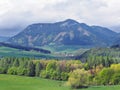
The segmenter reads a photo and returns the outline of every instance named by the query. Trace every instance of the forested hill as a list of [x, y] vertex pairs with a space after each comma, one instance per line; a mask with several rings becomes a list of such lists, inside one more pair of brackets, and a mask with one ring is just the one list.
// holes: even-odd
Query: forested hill
[[88, 60], [89, 58], [89, 60], [94, 59], [95, 59], [96, 62], [98, 60], [97, 57], [100, 58], [98, 57], [103, 58], [103, 57], [110, 58], [112, 61], [112, 59], [116, 60], [120, 62], [120, 49], [119, 45], [114, 45], [114, 46], [107, 48], [93, 48], [83, 53], [82, 55], [76, 56], [76, 59], [79, 59], [84, 62]]
[[8, 47], [22, 50], [29, 51], [33, 51], [31, 50], [35, 51], [47, 54], [50, 54], [51, 52], [51, 51], [39, 48], [32, 47], [28, 47], [17, 45], [15, 45], [7, 43], [0, 42], [0, 47], [5, 46], [3, 47]]

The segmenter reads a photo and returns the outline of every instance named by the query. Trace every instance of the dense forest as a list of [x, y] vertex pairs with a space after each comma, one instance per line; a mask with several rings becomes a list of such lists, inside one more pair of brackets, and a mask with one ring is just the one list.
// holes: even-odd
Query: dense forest
[[109, 57], [104, 57], [100, 56], [102, 57], [90, 57], [91, 59], [83, 63], [79, 60], [35, 60], [28, 58], [1, 58], [0, 61], [0, 74], [7, 74], [24, 76], [37, 77], [49, 79], [55, 80], [66, 81], [66, 85], [72, 86], [70, 87], [73, 88], [81, 88], [88, 87], [91, 85], [116, 85], [120, 84], [120, 65], [116, 59], [112, 59]]
[[[74, 57], [76, 58], [74, 59], [78, 59], [82, 61], [83, 62], [84, 62], [89, 59], [94, 58], [100, 58], [105, 57], [110, 59], [114, 59], [115, 60], [116, 59], [119, 63], [120, 61], [120, 47], [114, 46], [110, 46], [112, 47], [100, 48], [93, 48], [89, 50], [88, 50], [82, 54]], [[101, 58], [101, 60], [102, 60], [102, 59]]]

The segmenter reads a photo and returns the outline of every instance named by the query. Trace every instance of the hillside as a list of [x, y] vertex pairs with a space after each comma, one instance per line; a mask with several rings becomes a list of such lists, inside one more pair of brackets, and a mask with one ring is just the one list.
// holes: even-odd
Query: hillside
[[0, 36], [0, 42], [6, 41], [11, 37], [6, 37]]
[[53, 23], [39, 23], [30, 25], [27, 27], [20, 33], [14, 36], [7, 41], [14, 44], [16, 44], [28, 46], [36, 46], [53, 45], [72, 45], [89, 46], [104, 46], [109, 45], [113, 42], [113, 38], [118, 34], [106, 28], [98, 26], [90, 26], [84, 23], [80, 23], [76, 21], [71, 19], [67, 19], [67, 20], [59, 22]]
[[48, 54], [52, 53], [48, 50], [43, 49], [39, 48], [32, 47], [28, 47], [17, 45], [15, 45], [7, 43], [0, 42], [0, 47], [7, 47], [21, 50], [28, 51], [34, 51], [47, 54]]
[[15, 48], [5, 47], [1, 46], [3, 47], [0, 47], [0, 58], [3, 57], [21, 57], [34, 58], [44, 59], [48, 59], [55, 58], [55, 56], [50, 54], [46, 54], [34, 51], [28, 51], [16, 49]]
[[[95, 57], [93, 58], [100, 57], [108, 57], [112, 59], [113, 58], [120, 62], [120, 49], [119, 45], [115, 45], [113, 46], [109, 47], [111, 48], [93, 48], [87, 51], [80, 55], [76, 56], [76, 59], [79, 59], [84, 62], [89, 58], [91, 59], [91, 57]], [[96, 60], [97, 62], [97, 59]]]

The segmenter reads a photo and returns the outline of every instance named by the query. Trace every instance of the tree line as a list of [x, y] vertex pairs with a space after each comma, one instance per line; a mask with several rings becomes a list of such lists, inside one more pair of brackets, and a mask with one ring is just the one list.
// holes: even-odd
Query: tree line
[[[56, 80], [66, 81], [66, 85], [68, 85], [72, 87], [73, 88], [80, 88], [87, 87], [91, 85], [116, 85], [120, 84], [120, 64], [114, 59], [106, 57], [90, 57], [85, 63], [81, 63], [81, 61], [79, 60], [35, 60], [28, 58], [1, 58], [0, 61], [0, 74], [4, 74], [17, 75], [24, 76], [37, 77], [49, 79]], [[91, 59], [91, 63], [90, 61]]]

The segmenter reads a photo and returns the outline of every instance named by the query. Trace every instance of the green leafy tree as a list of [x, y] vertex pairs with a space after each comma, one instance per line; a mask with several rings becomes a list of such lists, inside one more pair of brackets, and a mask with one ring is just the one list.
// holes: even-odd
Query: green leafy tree
[[33, 61], [29, 61], [28, 63], [27, 70], [27, 75], [30, 76], [35, 76], [35, 64], [34, 66]]
[[111, 79], [114, 74], [114, 70], [109, 68], [105, 68], [101, 70], [99, 74], [98, 72], [98, 75], [96, 79], [98, 80], [98, 84], [107, 85], [111, 84]]
[[40, 62], [37, 62], [35, 68], [35, 75], [38, 76], [40, 75], [40, 71], [42, 70], [42, 66]]
[[16, 58], [13, 63], [13, 67], [19, 67], [19, 62], [18, 58]]
[[10, 68], [9, 68], [7, 73], [13, 75], [17, 75], [17, 68], [16, 67], [12, 67]]
[[77, 69], [75, 70], [71, 73], [67, 83], [69, 85], [73, 88], [80, 88], [87, 87], [89, 84], [89, 76], [90, 76], [88, 72], [83, 69]]

